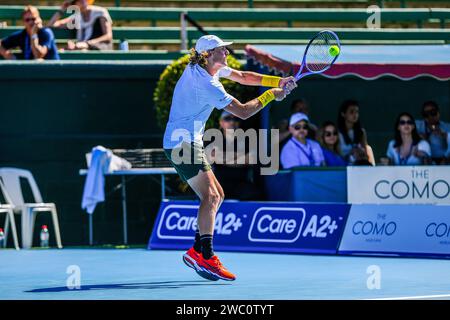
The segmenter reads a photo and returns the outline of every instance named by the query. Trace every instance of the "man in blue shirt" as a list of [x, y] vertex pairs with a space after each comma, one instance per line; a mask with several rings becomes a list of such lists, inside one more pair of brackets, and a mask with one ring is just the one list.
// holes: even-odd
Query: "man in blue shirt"
[[280, 159], [281, 164], [284, 169], [288, 169], [299, 166], [323, 166], [325, 162], [324, 156], [321, 147], [317, 142], [307, 138], [309, 127], [309, 118], [305, 114], [297, 112], [290, 117], [289, 126], [289, 130], [292, 136], [284, 146], [281, 152]]
[[[32, 6], [26, 6], [22, 14], [22, 18], [25, 26], [24, 30], [18, 31], [5, 38], [0, 41], [0, 55], [2, 55], [4, 59], [20, 59], [31, 60], [35, 59], [56, 60], [60, 60], [55, 42], [55, 38], [51, 29], [43, 27], [39, 12], [37, 8]], [[10, 50], [19, 47], [23, 53], [16, 57]]]
[[436, 102], [432, 101], [426, 101], [422, 107], [422, 115], [424, 120], [417, 120], [416, 125], [418, 133], [426, 140], [429, 142], [431, 149], [431, 156], [434, 163], [440, 165], [450, 164], [450, 124], [440, 120], [440, 109]]

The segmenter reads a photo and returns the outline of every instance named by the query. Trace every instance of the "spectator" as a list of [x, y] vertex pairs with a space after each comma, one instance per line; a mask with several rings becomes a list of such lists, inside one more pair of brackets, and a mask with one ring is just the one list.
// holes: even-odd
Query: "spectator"
[[340, 152], [339, 139], [338, 131], [336, 125], [330, 121], [326, 121], [322, 126], [319, 132], [319, 141], [321, 145], [325, 161], [325, 166], [346, 166], [346, 162], [342, 157]]
[[[60, 60], [55, 42], [55, 38], [51, 29], [43, 27], [39, 12], [37, 8], [32, 6], [26, 6], [22, 13], [22, 17], [25, 28], [10, 35], [0, 41], [0, 53], [4, 59], [20, 59], [31, 60], [35, 59], [56, 60]], [[19, 47], [21, 50], [21, 54], [16, 57], [10, 50]]]
[[319, 143], [307, 138], [309, 127], [309, 119], [304, 113], [295, 113], [290, 117], [289, 126], [289, 130], [292, 136], [282, 149], [280, 161], [284, 169], [287, 169], [298, 166], [320, 166], [324, 165], [324, 156]]
[[[260, 200], [260, 192], [254, 183], [253, 179], [254, 173], [254, 169], [252, 163], [256, 163], [256, 158], [253, 158], [252, 154], [249, 149], [249, 145], [236, 140], [235, 131], [240, 125], [239, 119], [227, 111], [223, 111], [219, 121], [220, 129], [222, 133], [224, 150], [217, 150], [214, 154], [214, 159], [213, 170], [224, 191], [228, 198], [243, 200]], [[228, 153], [231, 149], [234, 154], [231, 162], [226, 156], [225, 151]], [[246, 164], [238, 164], [238, 156], [246, 157], [240, 160]]]
[[[291, 134], [289, 130], [288, 119], [283, 119], [278, 123], [277, 127], [280, 131], [279, 130], [279, 135], [280, 147], [283, 147], [286, 142], [288, 141]], [[309, 106], [306, 100], [301, 98], [294, 100], [291, 104], [290, 115], [294, 114], [299, 112], [309, 116]], [[309, 123], [310, 128], [308, 132], [308, 138], [316, 140], [317, 126], [311, 123]]]
[[416, 125], [418, 133], [430, 144], [431, 152], [431, 158], [436, 165], [450, 163], [450, 124], [440, 121], [440, 109], [436, 102], [432, 101], [426, 101], [422, 107], [422, 116], [424, 120], [417, 120]]
[[429, 157], [431, 153], [429, 143], [421, 138], [416, 128], [413, 116], [405, 112], [399, 115], [395, 123], [395, 138], [388, 143], [387, 156], [389, 159], [390, 164], [397, 165], [414, 165], [429, 164]]
[[367, 144], [367, 135], [365, 130], [361, 125], [359, 118], [359, 105], [357, 101], [353, 100], [346, 100], [340, 107], [337, 124], [338, 124], [340, 147], [342, 155], [348, 164], [353, 164], [358, 160], [359, 165], [360, 164], [359, 160], [367, 160], [371, 165], [375, 164], [372, 148]]
[[[60, 10], [54, 14], [48, 25], [51, 27], [68, 29], [73, 28], [77, 28], [76, 42], [69, 40], [66, 49], [69, 50], [113, 50], [112, 20], [108, 11], [104, 8], [92, 5], [95, 1], [91, 0], [66, 0], [62, 5]], [[71, 5], [77, 6], [79, 10], [76, 10], [74, 14], [66, 18], [60, 19]]]
[[[295, 113], [302, 113], [309, 117], [310, 116], [309, 109], [309, 105], [307, 101], [303, 98], [299, 98], [299, 99], [294, 100], [291, 105], [291, 115]], [[318, 127], [314, 124], [310, 122], [309, 127], [308, 138], [315, 140], [317, 140], [317, 136], [316, 134], [318, 130]]]

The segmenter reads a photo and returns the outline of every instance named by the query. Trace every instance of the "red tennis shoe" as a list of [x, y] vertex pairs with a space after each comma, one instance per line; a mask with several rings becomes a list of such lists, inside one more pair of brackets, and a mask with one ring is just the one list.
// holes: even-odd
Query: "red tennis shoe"
[[185, 264], [189, 267], [193, 268], [197, 273], [200, 276], [206, 279], [212, 281], [216, 281], [220, 279], [217, 276], [213, 275], [199, 267], [198, 262], [202, 258], [201, 254], [196, 251], [192, 246], [183, 256], [183, 260]]
[[216, 255], [212, 256], [209, 260], [204, 259], [202, 255], [200, 255], [201, 259], [197, 261], [197, 265], [202, 269], [210, 274], [219, 278], [223, 280], [229, 281], [233, 281], [236, 279], [235, 275], [230, 272], [225, 268]]

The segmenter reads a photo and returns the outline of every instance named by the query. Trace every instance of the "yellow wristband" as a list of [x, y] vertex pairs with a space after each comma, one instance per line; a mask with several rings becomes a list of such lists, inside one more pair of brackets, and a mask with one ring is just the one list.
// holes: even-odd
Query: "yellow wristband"
[[262, 86], [267, 87], [278, 87], [281, 79], [281, 77], [273, 76], [269, 76], [265, 75], [262, 77], [261, 84]]
[[263, 107], [264, 107], [269, 103], [275, 99], [275, 96], [273, 92], [270, 89], [266, 91], [263, 94], [256, 98], [262, 103]]

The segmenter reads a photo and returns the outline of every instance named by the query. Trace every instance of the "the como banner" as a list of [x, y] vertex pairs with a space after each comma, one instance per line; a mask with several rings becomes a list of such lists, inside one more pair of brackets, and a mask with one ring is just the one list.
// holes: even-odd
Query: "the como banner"
[[371, 254], [413, 256], [419, 257], [424, 256], [450, 257], [450, 206], [440, 205], [352, 205], [342, 240], [339, 249], [339, 254]]
[[[225, 251], [265, 252], [284, 253], [307, 253], [336, 254], [350, 208], [348, 204], [309, 204], [293, 202], [286, 203], [278, 202], [248, 202], [224, 201], [216, 215], [214, 239], [214, 249]], [[199, 203], [195, 201], [162, 201], [147, 249], [186, 249], [192, 246], [197, 226], [197, 214]]]
[[450, 205], [450, 166], [390, 166], [382, 167], [347, 167], [347, 191], [348, 203], [357, 204], [431, 204]]

